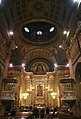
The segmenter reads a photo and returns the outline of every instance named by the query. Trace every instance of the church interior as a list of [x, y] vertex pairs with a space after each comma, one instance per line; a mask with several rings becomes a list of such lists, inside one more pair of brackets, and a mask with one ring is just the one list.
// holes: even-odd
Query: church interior
[[81, 0], [0, 0], [0, 51], [0, 107], [0, 115], [4, 115], [4, 113], [14, 107], [18, 108], [27, 106], [28, 107], [32, 106], [43, 107], [49, 107], [51, 108], [57, 106], [61, 109], [65, 107], [71, 107], [73, 111], [73, 115], [77, 116], [81, 116]]

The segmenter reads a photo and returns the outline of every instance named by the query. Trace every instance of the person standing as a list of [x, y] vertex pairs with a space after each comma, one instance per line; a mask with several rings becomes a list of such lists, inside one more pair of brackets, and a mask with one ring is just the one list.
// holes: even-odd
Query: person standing
[[41, 119], [42, 118], [46, 117], [45, 116], [45, 109], [43, 107], [40, 112]]
[[47, 119], [48, 115], [49, 115], [49, 111], [50, 111], [48, 107], [46, 107], [46, 119]]

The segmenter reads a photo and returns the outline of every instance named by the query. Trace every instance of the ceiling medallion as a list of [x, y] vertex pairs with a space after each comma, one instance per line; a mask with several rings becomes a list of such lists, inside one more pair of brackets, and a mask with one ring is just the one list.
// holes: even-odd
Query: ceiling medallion
[[37, 10], [42, 10], [43, 6], [44, 5], [40, 2], [36, 2], [34, 5], [34, 9]]

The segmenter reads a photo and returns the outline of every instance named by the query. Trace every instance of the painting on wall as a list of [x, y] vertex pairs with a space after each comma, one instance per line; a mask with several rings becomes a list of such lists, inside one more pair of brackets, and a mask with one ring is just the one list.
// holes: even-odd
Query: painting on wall
[[37, 87], [37, 96], [43, 96], [43, 86], [40, 84], [38, 84]]
[[48, 73], [49, 69], [49, 68], [47, 64], [43, 62], [38, 62], [34, 63], [31, 67], [31, 71], [35, 74], [39, 75], [46, 74], [47, 71]]

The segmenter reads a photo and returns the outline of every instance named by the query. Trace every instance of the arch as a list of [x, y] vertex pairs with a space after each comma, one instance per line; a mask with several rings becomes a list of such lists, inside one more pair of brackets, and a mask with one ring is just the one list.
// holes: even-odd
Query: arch
[[52, 53], [46, 49], [38, 48], [39, 49], [34, 49], [30, 51], [25, 55], [24, 60], [27, 64], [28, 63], [32, 60], [39, 57], [40, 59], [41, 57], [47, 59], [52, 62], [54, 62], [52, 63], [56, 62], [56, 60]]
[[76, 80], [81, 82], [81, 62], [79, 62], [76, 67], [75, 70], [75, 76]]
[[54, 69], [54, 63], [56, 62], [55, 58], [51, 52], [46, 50], [47, 49], [43, 49], [39, 48], [41, 49], [36, 49], [32, 50], [28, 53], [26, 55], [24, 58], [24, 61], [26, 65], [25, 69], [26, 67], [26, 71], [32, 71], [32, 67], [35, 67], [35, 69], [38, 65], [39, 64], [43, 65], [41, 66], [44, 67], [46, 73], [48, 71], [53, 71]]

